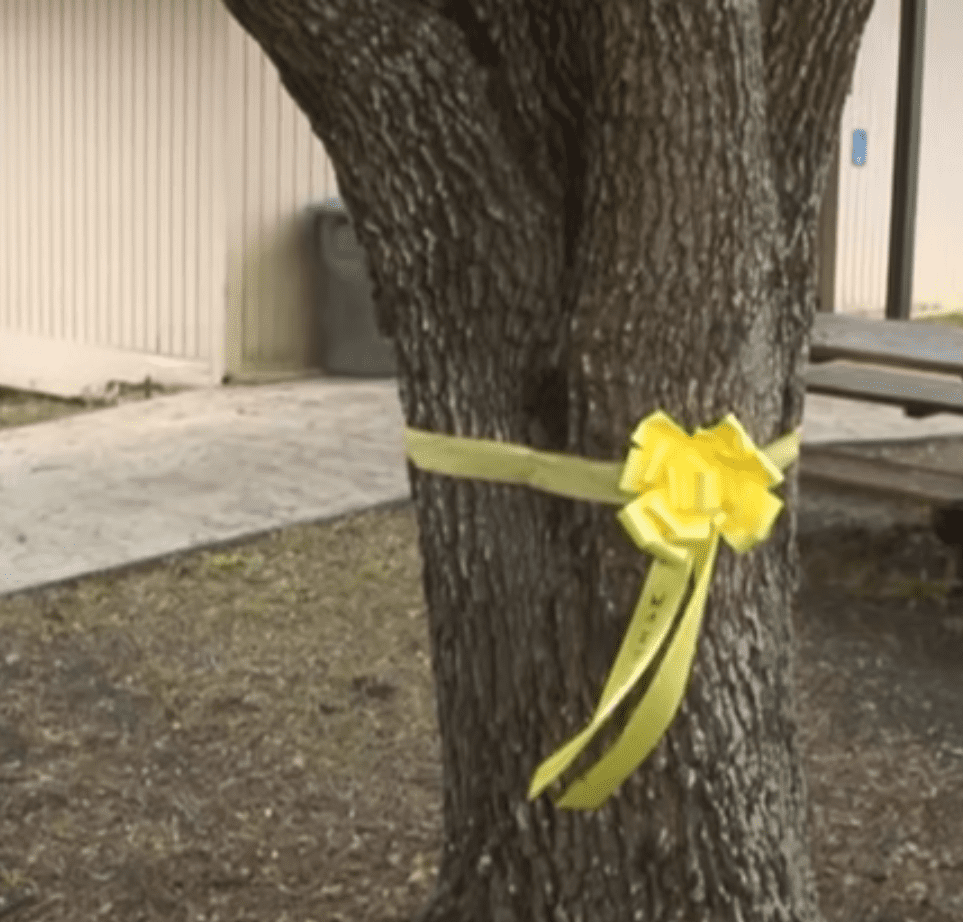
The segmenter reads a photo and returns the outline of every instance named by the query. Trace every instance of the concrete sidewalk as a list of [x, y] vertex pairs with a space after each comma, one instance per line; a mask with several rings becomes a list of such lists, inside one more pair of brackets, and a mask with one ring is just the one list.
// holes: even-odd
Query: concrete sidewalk
[[[410, 497], [401, 438], [403, 422], [395, 380], [355, 382], [342, 379], [314, 379], [285, 384], [190, 391], [0, 432], [0, 596], [191, 549], [253, 535], [300, 522], [318, 521]], [[963, 418], [945, 415], [918, 421], [906, 418], [901, 410], [812, 395], [807, 398], [804, 443], [871, 441], [963, 435]]]

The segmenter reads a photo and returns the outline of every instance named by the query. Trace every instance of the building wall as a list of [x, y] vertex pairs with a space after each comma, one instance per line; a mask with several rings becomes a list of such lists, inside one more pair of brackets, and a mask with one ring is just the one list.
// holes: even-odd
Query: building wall
[[[110, 380], [153, 380], [200, 385], [216, 383], [227, 373], [240, 377], [293, 373], [313, 365], [313, 315], [304, 258], [303, 206], [337, 194], [336, 179], [323, 147], [282, 87], [270, 62], [216, 0], [0, 0], [0, 384], [66, 395], [101, 389]], [[835, 310], [883, 316], [885, 301], [900, 0], [878, 0], [867, 28], [841, 126]], [[963, 4], [937, 0], [928, 4], [913, 309], [963, 309], [963, 136], [963, 80]], [[855, 127], [869, 131], [869, 157], [865, 167], [852, 166], [850, 144]]]
[[274, 67], [256, 43], [224, 12], [229, 49], [227, 91], [230, 102], [229, 149], [245, 152], [243, 157], [227, 158], [226, 164], [233, 172], [230, 187], [236, 191], [228, 203], [228, 231], [230, 311], [226, 339], [228, 371], [244, 378], [308, 368], [314, 362], [316, 310], [312, 310], [311, 278], [307, 277], [305, 207], [338, 195], [335, 174], [323, 147], [281, 83]]
[[963, 310], [963, 203], [963, 4], [955, 0], [928, 0], [926, 23], [926, 56], [924, 62], [919, 183], [915, 253], [914, 302], [921, 309]]
[[152, 380], [199, 385], [219, 382], [224, 374], [302, 368], [311, 363], [308, 292], [303, 287], [296, 218], [306, 204], [338, 193], [327, 157], [255, 43], [232, 21], [218, 0], [0, 0], [0, 384], [67, 395], [99, 390], [110, 380]]
[[[839, 170], [835, 311], [885, 317], [899, 43], [900, 0], [876, 0], [860, 46], [852, 90], [842, 114]], [[957, 243], [963, 236], [963, 50], [963, 5], [956, 0], [929, 0], [926, 15], [912, 315], [933, 310], [963, 310], [963, 252]], [[856, 167], [852, 161], [852, 134], [859, 127], [868, 133], [867, 164]]]

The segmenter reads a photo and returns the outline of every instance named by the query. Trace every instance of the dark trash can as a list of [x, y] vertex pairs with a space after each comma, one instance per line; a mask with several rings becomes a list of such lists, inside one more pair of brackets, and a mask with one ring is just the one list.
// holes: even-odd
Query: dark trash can
[[314, 209], [314, 220], [317, 269], [317, 324], [319, 363], [323, 370], [334, 375], [369, 377], [394, 377], [397, 372], [393, 343], [379, 332], [376, 324], [370, 272], [366, 254], [358, 241], [346, 208], [339, 199], [329, 199]]

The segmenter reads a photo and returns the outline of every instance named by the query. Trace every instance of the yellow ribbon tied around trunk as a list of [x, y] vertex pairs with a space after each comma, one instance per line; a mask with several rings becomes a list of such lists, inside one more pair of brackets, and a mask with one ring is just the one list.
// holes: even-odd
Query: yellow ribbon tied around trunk
[[[628, 696], [661, 650], [666, 652], [620, 736], [599, 761], [568, 787], [556, 805], [568, 809], [597, 809], [651, 753], [676, 715], [689, 677], [720, 536], [740, 554], [767, 538], [783, 503], [769, 491], [783, 481], [782, 472], [799, 456], [799, 429], [759, 450], [732, 413], [711, 429], [699, 429], [691, 437], [663, 412], [655, 411], [637, 426], [625, 464], [597, 461], [492, 441], [449, 436], [408, 428], [405, 433], [405, 449], [413, 465], [443, 475], [523, 485], [566, 497], [621, 506], [617, 517], [638, 547], [656, 557], [590, 724], [536, 768], [527, 796], [533, 800], [566, 771]], [[672, 630], [691, 578], [695, 584], [678, 626]]]

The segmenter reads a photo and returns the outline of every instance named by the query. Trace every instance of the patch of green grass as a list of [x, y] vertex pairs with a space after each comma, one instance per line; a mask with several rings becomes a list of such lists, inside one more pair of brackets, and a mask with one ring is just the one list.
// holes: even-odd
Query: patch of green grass
[[155, 395], [178, 393], [187, 388], [161, 385], [148, 380], [141, 384], [110, 382], [104, 397], [90, 397], [63, 398], [45, 394], [0, 386], [0, 429], [53, 421], [65, 417], [115, 406], [128, 401], [148, 399]]
[[913, 316], [911, 319], [917, 321], [935, 323], [942, 323], [963, 328], [963, 311], [959, 311], [941, 314]]

